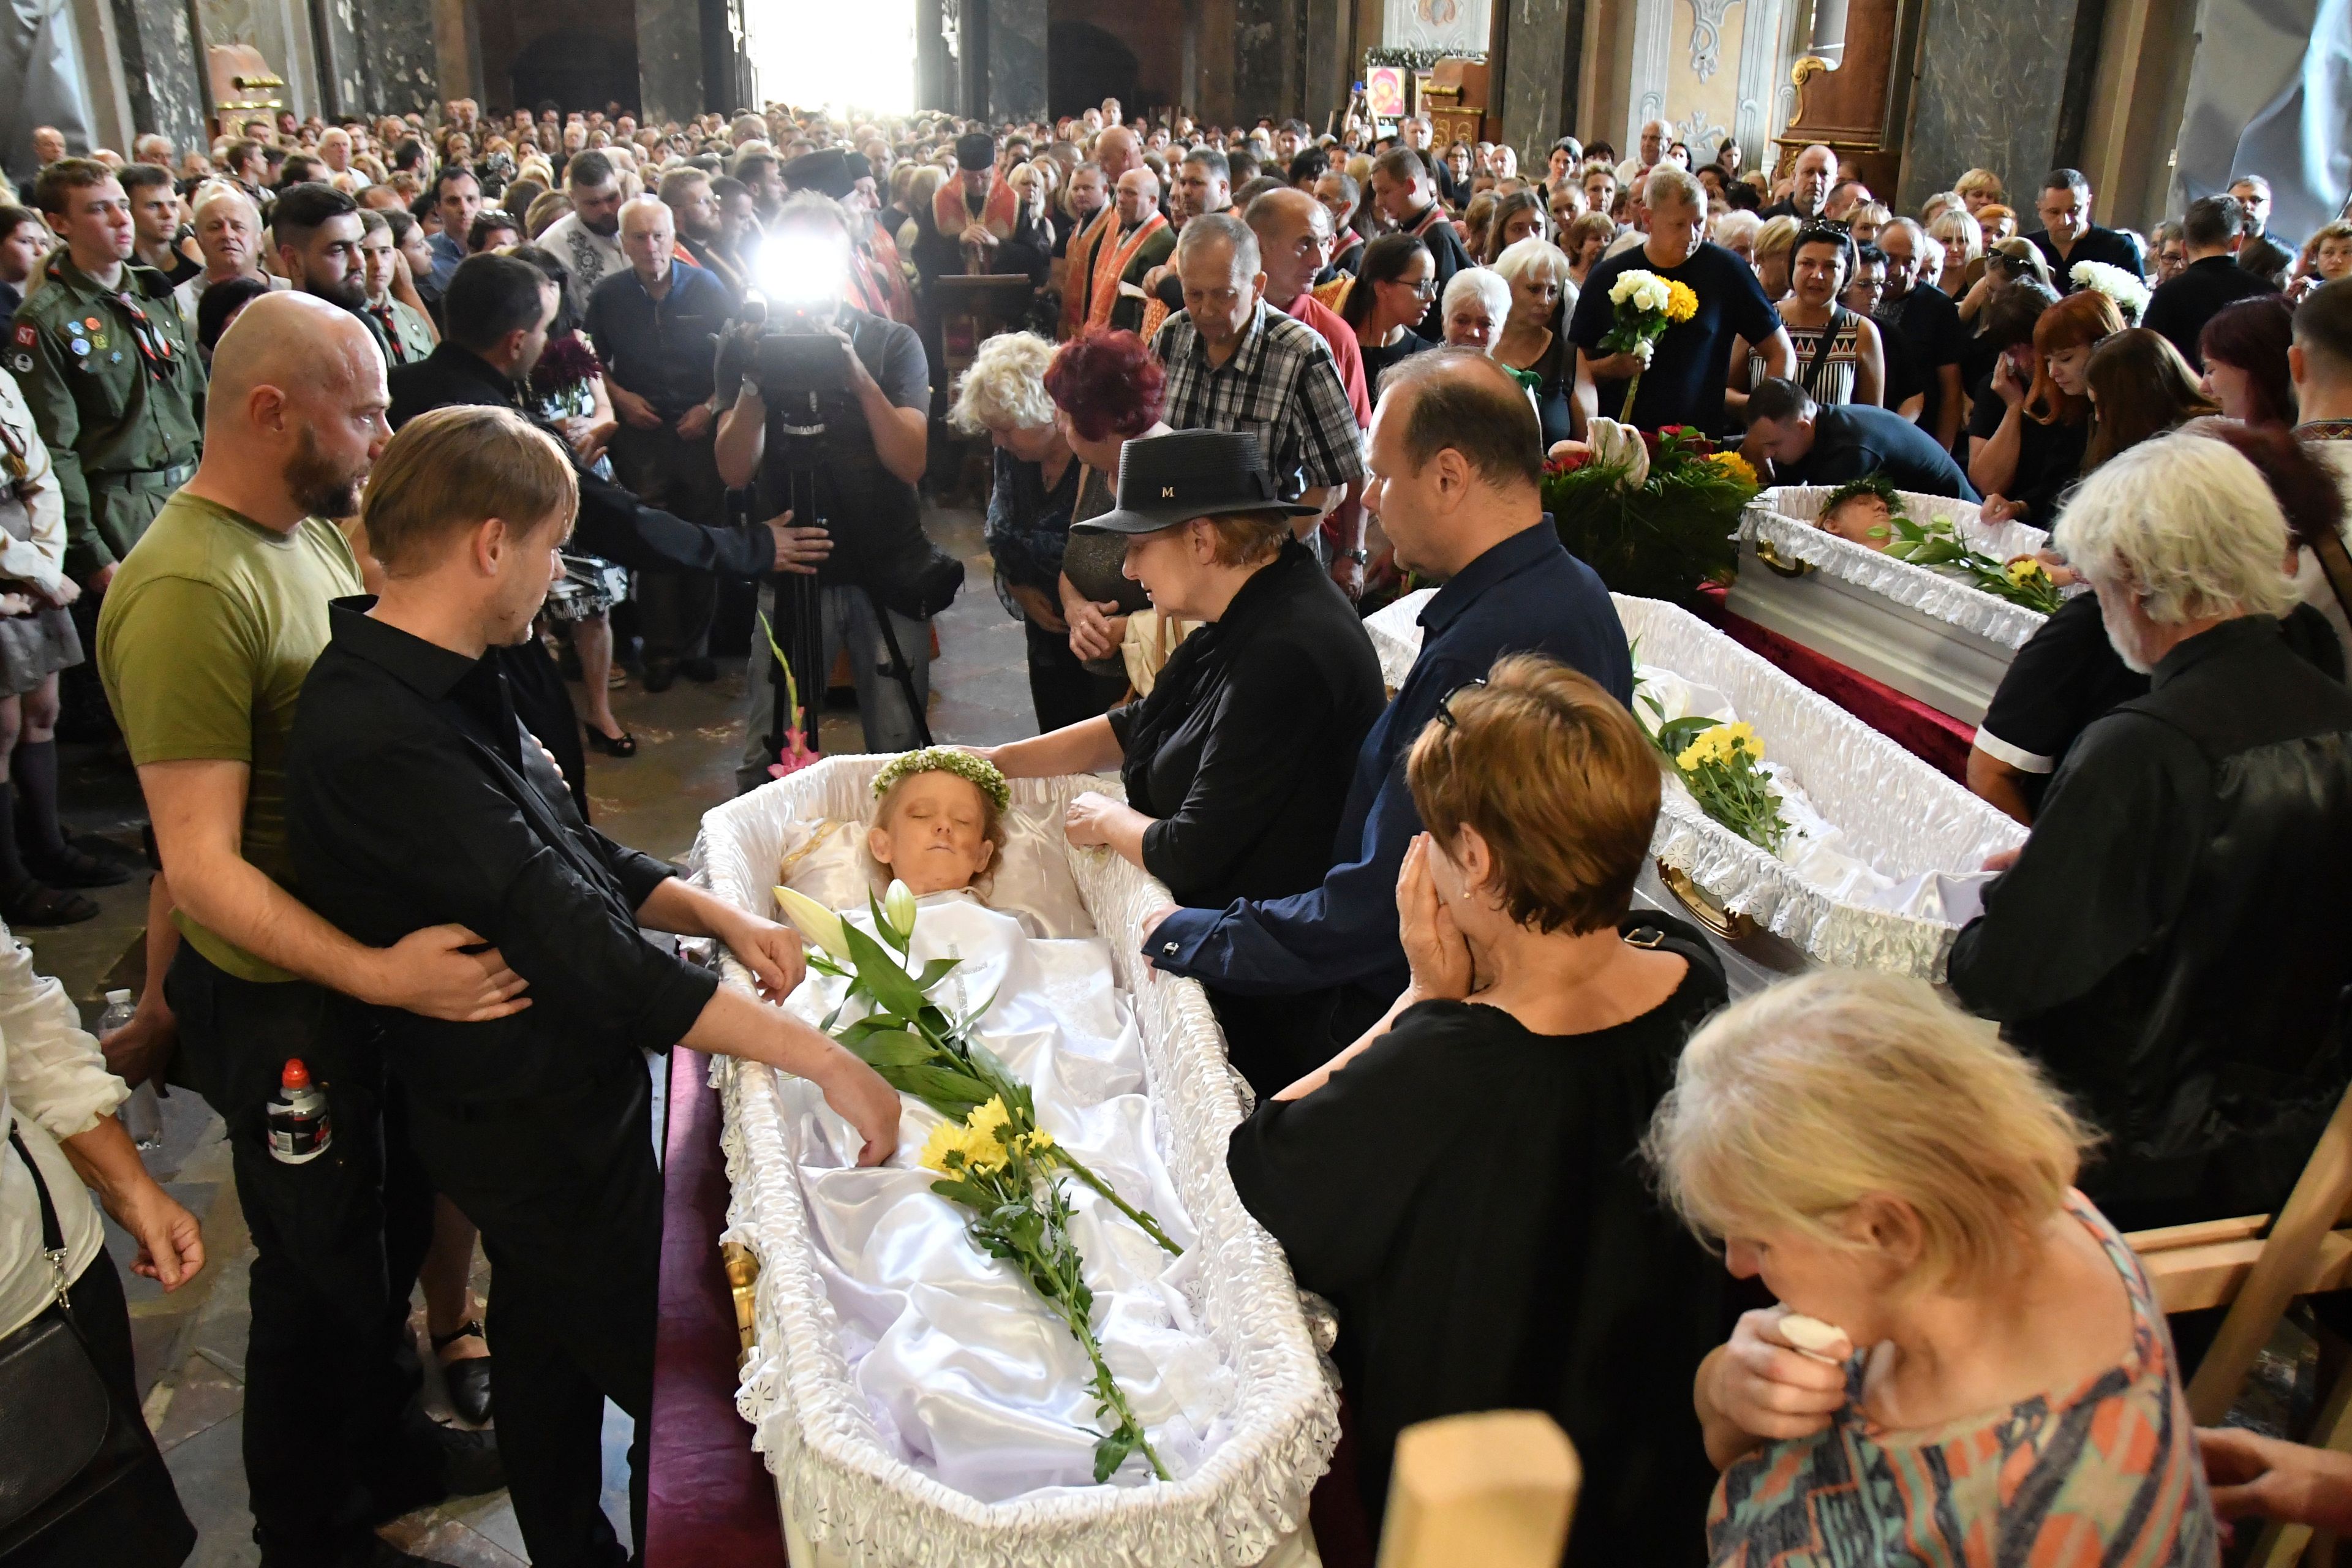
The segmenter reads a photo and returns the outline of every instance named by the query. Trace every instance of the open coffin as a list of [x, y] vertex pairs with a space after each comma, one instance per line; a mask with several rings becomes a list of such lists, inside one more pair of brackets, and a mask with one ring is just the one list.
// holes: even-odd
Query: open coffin
[[[1167, 1268], [1140, 1292], [1171, 1292], [1181, 1343], [1166, 1363], [1190, 1362], [1193, 1376], [1183, 1433], [1171, 1437], [1139, 1394], [1137, 1405], [1176, 1477], [1153, 1484], [1132, 1463], [1110, 1485], [1023, 1484], [1018, 1474], [961, 1489], [940, 1478], [945, 1446], [910, 1429], [909, 1415], [957, 1405], [940, 1423], [992, 1421], [1035, 1446], [1038, 1410], [984, 1410], [968, 1364], [952, 1377], [958, 1394], [862, 1375], [877, 1351], [866, 1282], [845, 1283], [841, 1220], [822, 1184], [862, 1180], [811, 1139], [829, 1112], [810, 1086], [771, 1070], [722, 1060], [714, 1069], [726, 1117], [724, 1143], [733, 1191], [728, 1235], [759, 1255], [755, 1336], [737, 1402], [775, 1477], [789, 1540], [821, 1564], [1091, 1565], [1158, 1568], [1313, 1563], [1307, 1497], [1337, 1442], [1337, 1414], [1281, 1251], [1240, 1205], [1223, 1166], [1227, 1135], [1244, 1111], [1216, 1024], [1196, 983], [1142, 975], [1138, 924], [1168, 898], [1160, 884], [1107, 852], [1069, 849], [1058, 828], [1067, 800], [1087, 787], [1117, 794], [1116, 780], [1015, 781], [1007, 850], [988, 901], [1051, 938], [1100, 937], [1140, 1061], [1143, 1107], [1108, 1119], [1138, 1127], [1149, 1145], [1097, 1163], [1132, 1198], [1115, 1169], [1148, 1170], [1171, 1202], [1158, 1211], [1188, 1250]], [[772, 916], [780, 862], [821, 842], [824, 825], [862, 823], [880, 756], [834, 757], [708, 814], [695, 851], [697, 870], [729, 902]], [[955, 1266], [979, 1278], [996, 1268], [961, 1234], [961, 1213], [927, 1192], [928, 1176], [906, 1170], [877, 1179], [898, 1184], [897, 1213], [915, 1217], [921, 1253], [968, 1252]], [[1129, 1300], [1097, 1272], [1133, 1274], [1137, 1255], [1100, 1230], [1079, 1237], [1113, 1368], [1136, 1396], [1137, 1361], [1121, 1363], [1118, 1339]], [[1040, 1304], [1027, 1365], [1048, 1373], [1076, 1351]], [[807, 882], [803, 861], [790, 875], [794, 887], [838, 908], [864, 896], [862, 869], [852, 891], [839, 867]], [[1078, 1007], [1057, 995], [1045, 1006], [1076, 1036], [1088, 1034]], [[929, 1111], [910, 1110], [894, 1166], [912, 1167], [921, 1132], [904, 1132]], [[981, 1376], [1009, 1376], [1003, 1342], [976, 1352]], [[1059, 1447], [1085, 1453], [1094, 1435], [1072, 1430]], [[1086, 1422], [1090, 1399], [1069, 1398], [1067, 1422]], [[1017, 1060], [1013, 1067], [1040, 1089], [1040, 1118], [1047, 1116], [1046, 1088]], [[1045, 1461], [1070, 1483], [1066, 1452]]]
[[[1689, 879], [1706, 900], [1787, 940], [1816, 963], [1940, 979], [1953, 938], [1969, 912], [1984, 858], [2023, 842], [2024, 828], [1896, 744], [1687, 612], [1659, 601], [1612, 595], [1647, 689], [1656, 697], [1673, 686], [1699, 693], [1696, 709], [1752, 724], [1772, 764], [1785, 768], [1804, 800], [1785, 814], [1815, 834], [1774, 856], [1713, 821], [1676, 782], [1667, 784], [1651, 848], [1661, 866]], [[1389, 684], [1400, 685], [1420, 647], [1419, 616], [1427, 595], [1416, 593], [1366, 621]], [[1659, 718], [1644, 705], [1640, 717], [1654, 730]]]
[[[1741, 519], [1738, 575], [1726, 602], [1735, 613], [1968, 723], [1979, 723], [2012, 657], [2045, 621], [2043, 615], [1980, 590], [1960, 578], [1895, 559], [1822, 531], [1817, 524], [1830, 488], [1793, 486], [1766, 489], [1748, 504]], [[1975, 503], [1902, 491], [1906, 509], [1916, 521], [1948, 518], [1963, 542], [1999, 561], [2042, 550], [2048, 541], [2043, 531], [2013, 521], [1987, 528]]]

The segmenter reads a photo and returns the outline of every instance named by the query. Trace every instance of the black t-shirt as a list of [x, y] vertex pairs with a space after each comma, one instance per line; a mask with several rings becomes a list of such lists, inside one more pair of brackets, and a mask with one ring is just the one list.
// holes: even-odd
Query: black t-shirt
[[1979, 499], [1962, 470], [1928, 432], [1889, 410], [1867, 405], [1822, 406], [1817, 412], [1813, 447], [1802, 460], [1777, 465], [1780, 483], [1834, 486], [1874, 474], [1882, 475], [1901, 490], [1971, 500]]
[[1887, 407], [1897, 407], [1914, 395], [1926, 396], [1918, 424], [1934, 430], [1941, 406], [1940, 369], [1959, 363], [1967, 338], [1954, 300], [1937, 289], [1916, 284], [1902, 299], [1885, 301], [1875, 315], [1885, 343], [1888, 362]]
[[1362, 347], [1361, 353], [1367, 391], [1376, 400], [1379, 395], [1381, 375], [1390, 367], [1411, 355], [1438, 347], [1440, 343], [1422, 336], [1407, 327], [1394, 343], [1378, 347]]
[[[2013, 479], [2000, 494], [2028, 506], [2022, 520], [2047, 531], [2054, 522], [2063, 496], [2079, 479], [2088, 435], [2088, 424], [2043, 423], [2021, 411], [2020, 456]], [[1963, 439], [1964, 445], [1977, 438], [1990, 440], [1998, 432], [2007, 407], [1992, 388], [1990, 373], [1972, 387], [1973, 408]]]
[[2065, 293], [2077, 289], [2071, 278], [2072, 268], [2088, 260], [2116, 266], [2140, 279], [2146, 271], [2139, 244], [2130, 234], [2092, 224], [2075, 243], [2070, 254], [2062, 258], [2047, 230], [2033, 231], [2024, 237], [2039, 249], [2051, 268], [2053, 282]]
[[[1685, 282], [1697, 297], [1698, 310], [1691, 321], [1669, 327], [1657, 341], [1652, 364], [1642, 374], [1632, 422], [1644, 430], [1685, 424], [1711, 433], [1722, 429], [1727, 369], [1734, 336], [1759, 345], [1781, 327], [1780, 319], [1748, 266], [1728, 249], [1704, 241], [1677, 268], [1661, 268], [1648, 258], [1645, 244], [1633, 246], [1595, 265], [1581, 290], [1569, 332], [1571, 342], [1589, 355], [1602, 357], [1598, 345], [1614, 323], [1616, 308], [1608, 296], [1615, 279], [1628, 270], [1647, 270], [1666, 280]], [[1604, 381], [1599, 384], [1598, 413], [1615, 419], [1622, 409], [1626, 382]]]
[[[2051, 777], [2074, 742], [2093, 721], [2150, 690], [2150, 678], [2127, 668], [2107, 637], [2095, 595], [2085, 592], [2067, 600], [2018, 652], [2006, 671], [1975, 737], [1975, 748], [2021, 771], [2020, 787], [2030, 809], [2038, 810]], [[2281, 620], [2281, 633], [2290, 648], [2323, 673], [2342, 679], [2342, 649], [2326, 618], [2306, 604]]]

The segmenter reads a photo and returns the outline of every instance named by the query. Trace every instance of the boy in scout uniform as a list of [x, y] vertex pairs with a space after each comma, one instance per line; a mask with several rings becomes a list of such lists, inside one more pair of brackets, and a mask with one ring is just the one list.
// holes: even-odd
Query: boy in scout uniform
[[5, 353], [52, 458], [66, 511], [68, 574], [100, 593], [169, 495], [192, 476], [201, 444], [200, 405], [206, 383], [192, 332], [163, 275], [131, 260], [135, 231], [128, 198], [113, 174], [94, 160], [65, 159], [47, 165], [37, 178], [34, 199], [64, 245], [46, 262], [43, 281], [17, 310]]

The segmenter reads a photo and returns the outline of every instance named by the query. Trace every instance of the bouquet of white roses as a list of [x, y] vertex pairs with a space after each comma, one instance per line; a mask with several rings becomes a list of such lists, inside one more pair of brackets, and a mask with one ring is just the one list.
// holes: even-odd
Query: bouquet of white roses
[[[1657, 341], [1669, 327], [1692, 320], [1699, 305], [1695, 292], [1685, 283], [1664, 279], [1646, 269], [1630, 269], [1619, 275], [1608, 291], [1615, 313], [1612, 327], [1597, 345], [1603, 354], [1630, 353], [1647, 366]], [[1629, 384], [1619, 419], [1630, 425], [1641, 375], [1638, 370]]]
[[2100, 292], [2111, 300], [2127, 325], [2137, 325], [2150, 300], [2150, 291], [2143, 279], [2126, 269], [2114, 265], [2088, 260], [2076, 263], [2069, 269], [2068, 278], [2076, 288]]

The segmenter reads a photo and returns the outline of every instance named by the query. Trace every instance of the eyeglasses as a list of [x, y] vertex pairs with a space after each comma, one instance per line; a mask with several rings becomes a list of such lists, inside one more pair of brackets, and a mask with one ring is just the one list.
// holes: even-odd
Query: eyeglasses
[[1487, 678], [1477, 678], [1446, 693], [1439, 701], [1435, 716], [1449, 731], [1458, 728], [1457, 721], [1451, 708], [1452, 701], [1464, 691], [1485, 688], [1488, 684]]
[[1411, 282], [1401, 279], [1391, 280], [1408, 288], [1419, 298], [1427, 299], [1435, 297], [1440, 289], [1435, 279], [1432, 278]]

